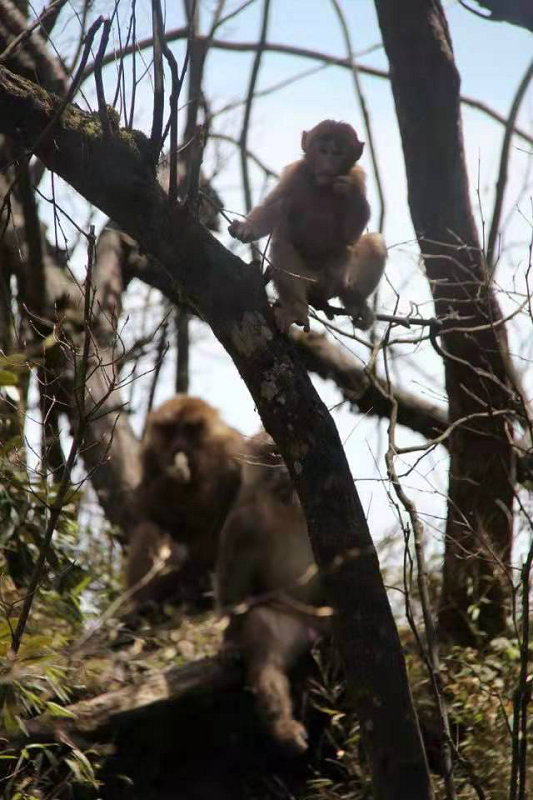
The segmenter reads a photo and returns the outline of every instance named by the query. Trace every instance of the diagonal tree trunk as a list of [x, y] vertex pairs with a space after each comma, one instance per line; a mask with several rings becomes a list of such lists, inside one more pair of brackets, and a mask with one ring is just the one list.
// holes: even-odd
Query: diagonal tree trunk
[[[391, 79], [404, 152], [411, 214], [435, 301], [436, 313], [441, 317], [456, 317], [445, 322], [440, 352], [444, 359], [450, 422], [472, 414], [484, 414], [455, 429], [450, 445], [450, 471], [443, 585], [439, 613], [441, 635], [463, 644], [480, 643], [467, 610], [474, 604], [480, 609], [476, 625], [482, 635], [495, 636], [504, 629], [506, 609], [506, 571], [510, 558], [512, 538], [513, 485], [516, 477], [509, 419], [517, 404], [508, 357], [506, 334], [501, 315], [486, 268], [471, 209], [460, 116], [459, 75], [455, 64], [448, 26], [439, 0], [374, 0], [391, 69]], [[509, 415], [500, 413], [509, 408]]]

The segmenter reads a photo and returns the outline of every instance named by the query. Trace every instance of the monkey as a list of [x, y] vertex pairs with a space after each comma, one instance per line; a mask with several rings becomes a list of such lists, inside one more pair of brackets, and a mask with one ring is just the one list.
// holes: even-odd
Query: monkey
[[[142, 477], [136, 492], [136, 511], [139, 521], [131, 533], [129, 553], [126, 568], [126, 584], [132, 593], [135, 608], [167, 599], [190, 605], [195, 610], [201, 610], [206, 604], [205, 592], [210, 589], [210, 575], [215, 565], [218, 549], [218, 537], [229, 510], [237, 497], [241, 482], [241, 460], [246, 444], [243, 436], [225, 423], [214, 408], [200, 398], [177, 394], [148, 415], [141, 446]], [[158, 559], [166, 569], [143, 584]]]
[[283, 171], [278, 185], [268, 194], [263, 203], [255, 207], [244, 221], [233, 220], [228, 229], [231, 236], [247, 244], [271, 233], [270, 256], [273, 280], [279, 296], [279, 304], [274, 309], [277, 325], [282, 332], [287, 332], [294, 322], [309, 331], [308, 304], [327, 310], [328, 300], [339, 297], [358, 328], [366, 330], [374, 323], [374, 315], [367, 303], [368, 297], [375, 291], [383, 274], [387, 253], [383, 237], [378, 233], [362, 234], [370, 218], [370, 207], [366, 197], [366, 177], [362, 168], [355, 163], [362, 157], [364, 146], [350, 124], [326, 119], [310, 130], [302, 133], [301, 146], [304, 154], [302, 159], [287, 166]]
[[322, 589], [309, 541], [306, 521], [286, 466], [276, 453], [272, 440], [263, 432], [250, 442], [250, 456], [243, 470], [243, 479], [238, 499], [223, 527], [215, 576], [216, 601], [219, 613], [230, 613], [230, 621], [225, 631], [223, 653], [239, 654], [244, 663], [247, 683], [253, 690], [259, 719], [288, 756], [304, 753], [308, 746], [306, 728], [294, 716], [289, 677], [292, 670], [327, 631], [327, 617], [322, 602]]

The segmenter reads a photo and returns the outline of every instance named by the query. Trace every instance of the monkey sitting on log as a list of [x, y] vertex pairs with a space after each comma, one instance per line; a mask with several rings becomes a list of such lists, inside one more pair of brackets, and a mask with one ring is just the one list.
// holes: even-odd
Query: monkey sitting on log
[[269, 254], [273, 280], [279, 295], [279, 305], [274, 309], [278, 327], [285, 333], [294, 322], [309, 331], [308, 303], [327, 310], [329, 299], [339, 297], [358, 328], [369, 329], [374, 321], [374, 315], [366, 301], [376, 289], [383, 274], [387, 253], [383, 237], [377, 233], [363, 234], [370, 217], [370, 207], [366, 198], [366, 175], [357, 163], [365, 147], [350, 124], [325, 119], [309, 131], [303, 131], [301, 144], [304, 155], [302, 159], [289, 165], [283, 170], [279, 183], [267, 196], [263, 203], [255, 207], [244, 221], [234, 220], [228, 228], [230, 234], [246, 244], [272, 234]]
[[[237, 496], [241, 482], [241, 466], [246, 443], [241, 434], [224, 423], [218, 412], [202, 399], [185, 395], [176, 395], [148, 415], [146, 427], [141, 446], [142, 478], [135, 497], [139, 521], [130, 536], [130, 548], [126, 571], [127, 588], [134, 589], [134, 603], [136, 607], [165, 600], [192, 604], [194, 609], [210, 606], [205, 597], [210, 588], [211, 573], [216, 563], [219, 535], [227, 515]], [[158, 559], [165, 562], [164, 568], [143, 584]]]
[[225, 633], [225, 651], [239, 653], [245, 664], [247, 682], [255, 695], [257, 710], [263, 723], [287, 754], [301, 754], [308, 748], [306, 728], [294, 718], [289, 674], [328, 628], [327, 619], [329, 609], [321, 607], [322, 593], [308, 536], [306, 521], [284, 462], [275, 452], [272, 440], [265, 434], [260, 434], [251, 441], [251, 454], [243, 470], [243, 482], [237, 503], [228, 516], [220, 538], [220, 547], [215, 578], [216, 599], [219, 611], [230, 614], [230, 621]]

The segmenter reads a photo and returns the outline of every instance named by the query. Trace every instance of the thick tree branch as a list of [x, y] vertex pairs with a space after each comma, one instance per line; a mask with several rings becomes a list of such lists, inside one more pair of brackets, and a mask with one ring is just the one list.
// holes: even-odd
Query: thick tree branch
[[132, 712], [141, 713], [160, 703], [176, 701], [190, 694], [218, 692], [237, 686], [242, 679], [241, 668], [227, 660], [208, 658], [184, 666], [171, 668], [162, 673], [149, 676], [143, 681], [64, 707], [70, 718], [60, 718], [47, 714], [25, 721], [24, 725], [30, 737], [38, 739], [53, 739], [59, 735], [93, 734], [102, 729], [119, 725], [122, 719], [127, 719]]
[[[307, 334], [293, 330], [291, 337], [298, 349], [299, 354], [308, 370], [315, 373], [325, 380], [332, 380], [340, 390], [344, 398], [361, 412], [388, 419], [392, 408], [389, 395], [391, 391], [384, 380], [374, 376], [369, 376], [363, 368], [341, 348], [336, 346], [324, 335], [311, 332]], [[442, 434], [448, 426], [447, 413], [435, 405], [400, 389], [394, 388], [392, 392], [398, 405], [397, 422], [430, 439]]]

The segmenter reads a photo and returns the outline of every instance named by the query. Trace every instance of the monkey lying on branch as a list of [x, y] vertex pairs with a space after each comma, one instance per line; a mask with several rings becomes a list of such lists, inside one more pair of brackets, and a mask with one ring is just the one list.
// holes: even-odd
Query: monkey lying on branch
[[294, 719], [289, 674], [328, 628], [327, 619], [331, 610], [321, 606], [322, 591], [309, 541], [305, 518], [284, 462], [275, 452], [273, 443], [266, 434], [260, 434], [251, 441], [252, 454], [243, 471], [243, 483], [237, 502], [228, 517], [220, 537], [220, 548], [216, 571], [216, 596], [219, 610], [230, 615], [230, 622], [225, 633], [225, 649], [239, 653], [244, 661], [248, 683], [255, 695], [257, 709], [264, 724], [286, 753], [297, 754], [307, 750], [307, 735], [305, 727]]
[[362, 155], [364, 144], [360, 142], [354, 129], [347, 123], [325, 120], [301, 136], [304, 158], [284, 168], [279, 183], [268, 195], [262, 204], [255, 207], [244, 221], [234, 220], [228, 228], [230, 235], [248, 244], [271, 233], [270, 256], [273, 280], [279, 295], [279, 305], [274, 309], [278, 328], [286, 333], [293, 322], [309, 330], [308, 304], [324, 309], [332, 297], [339, 297], [358, 328], [367, 329], [374, 323], [374, 315], [366, 301], [376, 289], [383, 274], [387, 253], [383, 237], [379, 233], [362, 234], [370, 218], [370, 207], [366, 198], [366, 174], [356, 163]]

